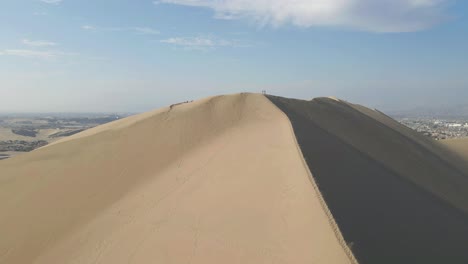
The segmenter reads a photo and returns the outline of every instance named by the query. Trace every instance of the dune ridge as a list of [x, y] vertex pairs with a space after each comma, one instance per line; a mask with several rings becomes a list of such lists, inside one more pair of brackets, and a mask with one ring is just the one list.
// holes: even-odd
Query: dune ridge
[[[326, 98], [319, 98], [308, 101], [268, 96], [290, 119], [303, 154], [323, 196], [345, 239], [359, 263], [466, 263], [468, 259], [466, 248], [468, 241], [468, 219], [465, 211], [468, 200], [462, 190], [468, 189], [465, 173], [456, 166], [440, 157], [447, 151], [440, 151], [440, 146], [424, 139], [410, 140], [418, 135], [404, 134], [407, 129], [389, 121], [378, 112]], [[394, 128], [392, 130], [381, 123], [386, 122]], [[422, 146], [419, 141], [424, 142], [435, 146]], [[448, 190], [460, 191], [457, 193], [447, 193]]]
[[311, 179], [299, 151], [288, 118], [264, 96], [255, 93], [213, 97], [162, 109], [110, 123], [75, 135], [38, 150], [0, 162], [0, 263], [256, 263], [353, 263], [352, 255], [343, 248], [320, 200], [320, 195], [310, 183]]
[[[297, 140], [296, 136], [293, 136], [296, 148], [301, 158], [302, 163], [305, 168], [307, 168], [307, 172], [311, 183], [314, 189], [318, 196], [318, 199], [322, 208], [326, 215], [335, 234], [335, 235], [344, 251], [348, 256], [352, 264], [353, 263], [358, 263], [351, 250], [349, 246], [346, 242], [340, 230], [338, 225], [335, 220], [322, 195], [318, 186], [313, 176], [305, 159], [300, 146]], [[288, 121], [290, 130], [293, 135], [295, 135], [294, 129], [292, 123]], [[284, 116], [285, 118], [289, 119], [289, 117], [277, 106], [272, 102]], [[334, 100], [339, 101], [337, 98], [330, 98]]]

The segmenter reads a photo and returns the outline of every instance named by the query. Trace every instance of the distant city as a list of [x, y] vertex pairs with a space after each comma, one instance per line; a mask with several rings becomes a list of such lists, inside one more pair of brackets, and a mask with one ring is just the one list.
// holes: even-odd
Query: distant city
[[441, 140], [455, 138], [468, 137], [468, 118], [441, 118], [419, 117], [393, 117], [402, 124], [436, 140]]

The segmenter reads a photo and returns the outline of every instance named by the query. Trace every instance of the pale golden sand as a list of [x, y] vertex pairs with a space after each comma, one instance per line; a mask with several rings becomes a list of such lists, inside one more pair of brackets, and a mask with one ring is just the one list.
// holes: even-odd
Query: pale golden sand
[[442, 140], [438, 142], [441, 143], [441, 144], [457, 154], [461, 157], [466, 161], [468, 162], [468, 138], [459, 138], [457, 139], [452, 139]]
[[107, 263], [111, 264], [124, 263], [325, 263], [349, 263], [353, 261], [342, 241], [340, 233], [330, 220], [318, 193], [311, 182], [308, 170], [298, 149], [289, 121], [284, 114], [262, 95], [239, 94], [209, 98], [132, 117], [94, 128], [38, 150], [0, 162], [0, 263]]

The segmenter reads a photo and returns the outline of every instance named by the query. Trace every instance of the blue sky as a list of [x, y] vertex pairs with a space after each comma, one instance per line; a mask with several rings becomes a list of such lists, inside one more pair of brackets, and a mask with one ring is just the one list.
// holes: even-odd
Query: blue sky
[[333, 96], [385, 110], [393, 110], [421, 106], [465, 103], [468, 93], [468, 5], [466, 1], [444, 0], [169, 0], [158, 1], [141, 0], [5, 0], [0, 11], [0, 112], [140, 112], [177, 102], [218, 94], [242, 92], [259, 92], [265, 89], [271, 94], [308, 99], [319, 96]]

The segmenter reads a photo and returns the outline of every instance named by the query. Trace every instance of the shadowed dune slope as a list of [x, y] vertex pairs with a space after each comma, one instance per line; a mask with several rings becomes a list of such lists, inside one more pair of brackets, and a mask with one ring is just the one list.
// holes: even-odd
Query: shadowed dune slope
[[346, 241], [350, 246], [359, 263], [468, 263], [468, 178], [461, 157], [435, 142], [422, 137], [379, 112], [338, 100], [327, 98], [318, 98], [311, 101], [306, 101], [269, 96], [270, 100], [289, 116], [304, 157], [325, 200]]
[[[455, 169], [463, 174], [468, 175], [468, 164], [466, 161], [467, 153], [461, 153], [451, 148], [447, 148], [447, 144], [444, 142], [450, 142], [453, 140], [441, 141], [435, 141], [429, 137], [423, 136], [416, 131], [399, 123], [397, 121], [377, 110], [372, 110], [363, 106], [343, 101], [340, 101], [379, 122], [384, 127], [388, 128], [392, 131], [397, 132], [416, 144], [434, 154], [445, 163], [447, 163]], [[454, 139], [454, 142], [462, 142], [466, 139]], [[468, 211], [465, 207], [464, 211]]]
[[23, 263], [204, 263], [354, 263], [353, 258], [315, 188], [296, 142], [289, 119], [264, 96], [252, 94], [238, 94], [209, 98], [132, 117], [94, 128], [33, 152], [0, 162], [0, 263], [16, 264]]

